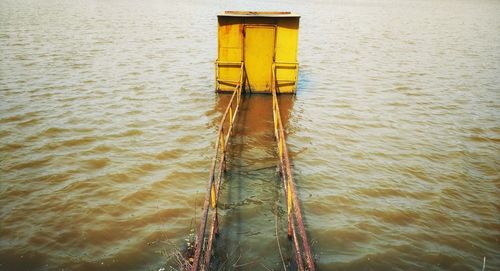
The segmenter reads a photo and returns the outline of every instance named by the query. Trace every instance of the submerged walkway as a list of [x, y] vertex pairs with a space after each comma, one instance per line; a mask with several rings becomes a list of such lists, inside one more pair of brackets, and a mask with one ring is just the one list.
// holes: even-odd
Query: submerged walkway
[[[193, 271], [210, 269], [215, 246], [220, 249], [225, 240], [240, 240], [242, 235], [247, 237], [261, 234], [259, 227], [251, 227], [247, 229], [247, 225], [270, 224], [269, 217], [258, 223], [250, 223], [257, 218], [262, 219], [261, 214], [262, 210], [255, 206], [247, 210], [245, 200], [253, 200], [258, 203], [260, 202], [264, 209], [274, 208], [275, 212], [280, 209], [273, 204], [264, 207], [264, 203], [269, 204], [263, 200], [262, 196], [275, 194], [271, 201], [279, 198], [280, 190], [287, 220], [287, 232], [290, 242], [284, 242], [283, 247], [290, 247], [287, 243], [291, 244], [294, 262], [298, 270], [315, 270], [312, 254], [303, 223], [301, 208], [291, 170], [286, 141], [286, 136], [283, 126], [278, 96], [273, 85], [272, 98], [267, 95], [267, 102], [259, 103], [251, 107], [259, 109], [254, 115], [241, 113], [242, 97], [242, 84], [245, 80], [242, 63], [240, 81], [236, 85], [221, 120], [218, 132], [214, 156], [211, 164], [209, 181], [199, 228], [197, 233], [193, 263], [191, 270]], [[269, 139], [263, 139], [270, 145], [276, 145], [275, 151], [280, 179], [272, 189], [263, 189], [264, 185], [251, 184], [259, 179], [242, 181], [241, 174], [245, 167], [239, 169], [240, 180], [231, 179], [231, 172], [225, 173], [228, 168], [228, 158], [238, 154], [238, 149], [233, 150], [234, 147], [240, 147], [239, 153], [243, 154], [246, 150], [241, 149], [250, 147], [248, 151], [262, 143], [260, 139], [255, 142], [230, 143], [237, 127], [257, 133], [261, 130], [251, 125], [264, 125], [274, 134], [274, 143], [271, 143], [272, 133]], [[278, 243], [276, 237], [265, 242], [257, 238], [248, 238], [257, 242], [247, 248], [252, 251], [261, 248], [265, 254], [274, 251], [282, 255], [281, 247], [276, 248]], [[220, 227], [232, 225], [241, 230], [227, 230], [228, 235], [222, 238], [221, 243], [216, 245], [215, 239], [219, 235]], [[222, 184], [225, 179], [232, 183], [227, 186], [226, 205], [222, 204], [221, 196]], [[232, 196], [236, 198], [236, 203], [245, 206], [233, 214], [225, 210], [230, 210]], [[267, 178], [260, 180], [272, 182], [276, 178], [275, 174], [269, 174]], [[219, 212], [224, 212], [225, 218], [224, 223], [219, 223]], [[256, 193], [253, 198], [242, 197], [243, 194]], [[275, 171], [271, 165], [267, 164], [262, 169], [270, 168]], [[225, 249], [231, 249], [231, 245], [226, 244]], [[260, 193], [254, 192], [260, 186]], [[257, 120], [244, 120], [253, 117]], [[276, 230], [282, 227], [277, 227], [271, 222]], [[276, 246], [270, 246], [274, 241]], [[257, 157], [262, 162], [262, 157]], [[242, 248], [241, 243], [236, 242]], [[265, 130], [261, 131], [265, 134]], [[261, 168], [253, 168], [257, 170]]]
[[272, 114], [269, 110], [272, 104], [271, 96], [251, 96], [242, 100], [240, 115], [236, 125], [228, 154], [227, 169], [224, 176], [218, 205], [220, 218], [219, 222], [220, 234], [216, 240], [214, 246], [212, 259], [213, 269], [231, 270], [236, 268], [240, 270], [250, 270], [283, 269], [276, 238], [276, 217], [278, 220], [278, 236], [284, 256], [290, 258], [291, 253], [286, 234], [286, 209], [283, 204], [283, 196], [279, 174], [276, 169], [277, 163], [275, 148], [274, 144], [268, 144], [274, 140]]

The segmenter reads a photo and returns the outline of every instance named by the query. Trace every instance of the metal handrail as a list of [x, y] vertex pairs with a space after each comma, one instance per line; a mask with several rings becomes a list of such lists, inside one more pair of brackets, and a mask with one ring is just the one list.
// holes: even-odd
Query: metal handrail
[[275, 66], [278, 65], [293, 65], [298, 66], [299, 63], [297, 62], [281, 62], [277, 61], [279, 62], [274, 62]]
[[[191, 271], [205, 270], [209, 268], [212, 253], [214, 238], [218, 233], [218, 202], [223, 173], [226, 169], [226, 150], [232, 133], [234, 121], [238, 115], [241, 99], [241, 95], [246, 79], [244, 63], [240, 63], [240, 81], [236, 85], [228, 105], [221, 119], [215, 146], [215, 153], [211, 163], [209, 180], [199, 227], [196, 238], [195, 245], [195, 251], [191, 267]], [[287, 146], [277, 97], [278, 85], [278, 81], [276, 78], [276, 64], [280, 65], [282, 63], [273, 63], [272, 68], [272, 76], [273, 80], [271, 89], [272, 93], [273, 104], [272, 108], [273, 112], [274, 132], [278, 146], [278, 152], [280, 163], [279, 169], [281, 174], [287, 207], [288, 225], [288, 235], [292, 240], [295, 257], [299, 270], [303, 271], [305, 270], [314, 271], [315, 267], [310, 247], [308, 241], [303, 222], [300, 204], [291, 172]], [[212, 210], [210, 227], [207, 232], [207, 221], [210, 210]], [[285, 63], [293, 65], [298, 69], [298, 63]], [[226, 124], [228, 131], [223, 131]]]
[[[204, 270], [209, 267], [214, 236], [218, 234], [218, 201], [223, 172], [226, 167], [226, 147], [229, 142], [232, 132], [233, 124], [238, 114], [241, 98], [241, 93], [244, 86], [244, 63], [240, 61], [240, 82], [236, 85], [228, 105], [221, 119], [215, 147], [215, 153], [211, 164], [209, 181], [205, 198], [202, 215], [199, 228], [196, 236], [195, 251], [191, 268], [192, 271]], [[212, 216], [206, 245], [205, 243], [207, 220], [210, 209], [212, 210]], [[228, 121], [228, 128], [226, 134], [224, 131], [224, 126], [227, 119]], [[202, 255], [202, 251], [205, 247], [204, 261], [201, 261]], [[217, 166], [217, 174], [214, 174]]]
[[[303, 222], [302, 213], [298, 196], [297, 196], [295, 184], [291, 172], [287, 146], [277, 97], [277, 91], [278, 85], [276, 79], [275, 63], [272, 67], [272, 89], [274, 133], [279, 148], [277, 148], [280, 162], [280, 171], [287, 205], [288, 225], [288, 236], [292, 238], [294, 248], [295, 252], [295, 256], [298, 267], [301, 271], [305, 270], [314, 271], [315, 267], [314, 262]], [[298, 233], [302, 242], [302, 249], [301, 249], [297, 235], [296, 226], [298, 227]], [[304, 255], [306, 264], [304, 265], [301, 251]]]
[[293, 83], [294, 85], [294, 87], [295, 91], [297, 89], [298, 77], [298, 71], [299, 63], [297, 62], [274, 62], [272, 66], [273, 76], [273, 82], [274, 86], [273, 89], [276, 89], [278, 86], [279, 81], [284, 82], [286, 81], [282, 80], [277, 80], [276, 69], [279, 66], [293, 66], [294, 70], [298, 70], [295, 72], [295, 76], [293, 80], [287, 80], [286, 84], [287, 83]]
[[237, 66], [241, 65], [241, 61], [237, 62], [221, 61], [216, 61], [215, 63], [219, 65], [226, 65]]
[[218, 91], [221, 83], [224, 84], [230, 84], [230, 85], [238, 83], [237, 81], [228, 80], [222, 79], [219, 78], [219, 72], [220, 66], [233, 67], [240, 67], [241, 70], [242, 64], [244, 62], [237, 62], [221, 61], [217, 60], [214, 62], [215, 70], [215, 90]]

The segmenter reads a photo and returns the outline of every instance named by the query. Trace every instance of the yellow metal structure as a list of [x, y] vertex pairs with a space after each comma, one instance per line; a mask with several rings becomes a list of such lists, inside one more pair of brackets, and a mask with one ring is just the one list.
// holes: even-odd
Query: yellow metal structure
[[277, 93], [295, 93], [297, 88], [298, 69], [297, 56], [297, 49], [299, 17], [288, 12], [240, 12], [230, 11], [218, 16], [218, 58], [215, 64], [216, 90], [220, 92], [231, 92], [232, 96], [222, 116], [215, 145], [215, 153], [212, 159], [207, 190], [205, 197], [201, 219], [194, 246], [194, 253], [190, 259], [191, 265], [186, 266], [185, 270], [196, 271], [212, 270], [211, 260], [213, 255], [214, 241], [219, 234], [218, 203], [223, 177], [226, 170], [227, 153], [231, 146], [230, 141], [235, 121], [238, 116], [243, 91], [272, 94], [272, 107], [274, 130], [280, 163], [278, 167], [283, 184], [288, 220], [288, 236], [292, 243], [296, 266], [299, 271], [315, 271], [314, 261], [303, 221], [301, 208], [291, 170], [284, 127], [281, 116]]
[[221, 92], [232, 92], [241, 78], [240, 67], [243, 62], [247, 81], [242, 82], [247, 92], [271, 94], [273, 89], [280, 93], [295, 93], [297, 88], [298, 70], [297, 54], [298, 44], [299, 16], [288, 12], [261, 12], [228, 11], [218, 15], [218, 57], [215, 63], [216, 91]]

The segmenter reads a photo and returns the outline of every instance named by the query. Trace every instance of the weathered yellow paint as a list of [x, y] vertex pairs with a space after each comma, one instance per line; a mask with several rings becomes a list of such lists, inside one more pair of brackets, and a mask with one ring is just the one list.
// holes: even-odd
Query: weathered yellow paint
[[[216, 63], [216, 91], [233, 91], [240, 80], [241, 73], [239, 63], [244, 62], [247, 78], [245, 84], [245, 91], [270, 94], [272, 86], [276, 85], [277, 93], [296, 93], [298, 74], [297, 52], [298, 42], [299, 16], [285, 12], [228, 12], [218, 15], [218, 57]], [[275, 78], [273, 78], [271, 70], [275, 69]], [[277, 84], [272, 84], [274, 79]]]
[[246, 75], [248, 79], [248, 83], [247, 88], [252, 92], [270, 92], [272, 83], [272, 68], [274, 59], [275, 39], [275, 27], [271, 26], [266, 26], [248, 25], [244, 27], [244, 59], [246, 70]]
[[216, 194], [215, 187], [212, 183], [211, 190], [211, 204], [212, 208], [215, 208], [216, 206]]

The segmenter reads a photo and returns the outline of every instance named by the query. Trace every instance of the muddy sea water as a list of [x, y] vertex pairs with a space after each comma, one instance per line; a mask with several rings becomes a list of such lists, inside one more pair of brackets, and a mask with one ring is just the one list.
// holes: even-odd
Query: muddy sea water
[[[301, 14], [299, 46], [300, 73], [298, 94], [280, 99], [293, 169], [307, 229], [319, 270], [482, 270], [500, 270], [500, 1], [431, 0], [279, 1], [152, 1], [0, 0], [0, 270], [157, 270], [176, 265], [168, 256], [175, 248], [183, 248], [200, 217], [219, 120], [229, 97], [214, 93], [213, 62], [216, 58], [216, 13], [225, 10], [288, 10]], [[214, 262], [223, 270], [283, 270], [278, 241], [287, 266], [293, 258], [286, 230], [281, 188], [276, 170], [277, 158], [272, 129], [270, 96], [245, 96], [230, 150], [228, 168], [221, 196], [221, 234], [216, 243]]]

